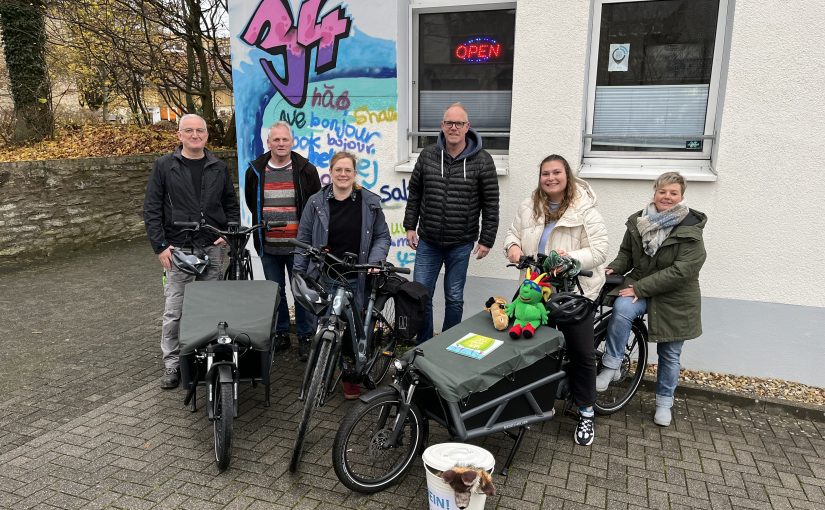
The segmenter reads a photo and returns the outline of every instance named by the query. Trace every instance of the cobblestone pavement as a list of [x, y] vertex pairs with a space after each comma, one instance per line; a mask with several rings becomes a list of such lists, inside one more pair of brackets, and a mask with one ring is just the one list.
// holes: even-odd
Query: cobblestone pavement
[[[159, 318], [162, 305], [160, 269], [144, 241], [93, 249], [89, 254], [0, 275], [0, 302], [2, 306], [0, 376], [0, 507], [9, 508], [361, 509], [427, 508], [426, 485], [420, 459], [400, 486], [368, 497], [354, 494], [338, 483], [330, 464], [330, 449], [336, 427], [349, 404], [337, 396], [317, 413], [299, 474], [289, 474], [287, 464], [300, 407], [295, 398], [301, 367], [294, 348], [275, 361], [272, 407], [262, 407], [262, 388], [243, 387], [234, 437], [232, 465], [225, 473], [218, 473], [213, 461], [211, 429], [203, 412], [192, 414], [182, 404], [182, 391], [160, 391]], [[573, 421], [563, 416], [530, 430], [507, 478], [495, 476], [499, 494], [488, 501], [487, 508], [512, 509], [567, 508], [654, 509], [825, 508], [825, 424], [740, 410], [723, 401], [678, 400], [674, 426], [662, 430], [651, 423], [653, 396], [642, 392], [626, 411], [597, 421], [597, 440], [591, 448], [575, 447], [572, 442]], [[503, 463], [510, 440], [496, 435], [479, 442]], [[432, 425], [430, 443], [447, 440], [443, 430]]]

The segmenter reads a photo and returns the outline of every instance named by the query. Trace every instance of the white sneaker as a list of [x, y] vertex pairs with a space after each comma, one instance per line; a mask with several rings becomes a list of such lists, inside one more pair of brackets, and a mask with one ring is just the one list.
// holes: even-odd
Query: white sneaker
[[603, 392], [607, 390], [611, 382], [614, 382], [619, 380], [621, 376], [621, 371], [618, 369], [613, 369], [604, 367], [598, 375], [596, 379], [596, 392]]
[[653, 420], [655, 424], [662, 427], [666, 427], [670, 426], [672, 419], [671, 407], [656, 406]]

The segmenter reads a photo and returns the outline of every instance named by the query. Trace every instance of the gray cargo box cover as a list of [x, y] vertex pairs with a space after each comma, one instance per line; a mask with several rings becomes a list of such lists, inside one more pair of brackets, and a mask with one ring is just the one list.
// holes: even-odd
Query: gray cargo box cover
[[[494, 328], [489, 312], [480, 312], [441, 334], [432, 338], [421, 345], [425, 356], [416, 357], [415, 364], [435, 385], [441, 397], [448, 401], [457, 402], [473, 394], [485, 391], [502, 379], [538, 361], [544, 357], [556, 353], [563, 344], [563, 337], [561, 332], [546, 326], [539, 327], [534, 338], [513, 340], [506, 331], [499, 331]], [[474, 333], [501, 340], [505, 343], [480, 360], [474, 359], [448, 351], [447, 347], [469, 333]], [[408, 351], [405, 356], [408, 360], [413, 351]]]
[[263, 281], [211, 281], [193, 282], [186, 285], [184, 292], [183, 309], [181, 317], [179, 338], [181, 355], [189, 354], [217, 338], [217, 324], [222, 321], [228, 323], [228, 334], [233, 338], [242, 333], [249, 335], [253, 349], [267, 352], [270, 348], [270, 337], [274, 314], [280, 298], [278, 284], [273, 281]]

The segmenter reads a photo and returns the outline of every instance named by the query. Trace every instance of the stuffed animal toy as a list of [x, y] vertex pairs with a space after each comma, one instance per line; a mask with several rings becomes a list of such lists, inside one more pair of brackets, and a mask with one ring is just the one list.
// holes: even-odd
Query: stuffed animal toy
[[515, 323], [509, 330], [510, 338], [517, 339], [522, 336], [528, 339], [532, 337], [539, 326], [547, 323], [548, 313], [545, 307], [546, 292], [551, 289], [545, 279], [545, 273], [534, 277], [529, 268], [518, 292], [518, 298], [504, 308], [507, 315], [515, 318]]
[[506, 330], [509, 323], [509, 319], [505, 311], [506, 300], [500, 296], [490, 297], [487, 301], [484, 310], [490, 312], [495, 329], [501, 331]]
[[473, 493], [483, 493], [489, 496], [495, 495], [495, 487], [493, 486], [490, 474], [481, 468], [456, 466], [451, 469], [441, 473], [441, 477], [455, 492], [454, 500], [459, 509], [464, 509], [468, 507]]

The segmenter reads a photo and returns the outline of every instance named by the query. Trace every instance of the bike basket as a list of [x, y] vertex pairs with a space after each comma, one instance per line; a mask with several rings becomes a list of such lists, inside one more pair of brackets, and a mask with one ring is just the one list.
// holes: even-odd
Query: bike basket
[[392, 297], [395, 303], [395, 320], [394, 327], [398, 340], [404, 342], [412, 342], [424, 327], [424, 318], [429, 299], [429, 293], [423, 285], [417, 282], [413, 282], [396, 275], [391, 275], [381, 288], [381, 292]]

